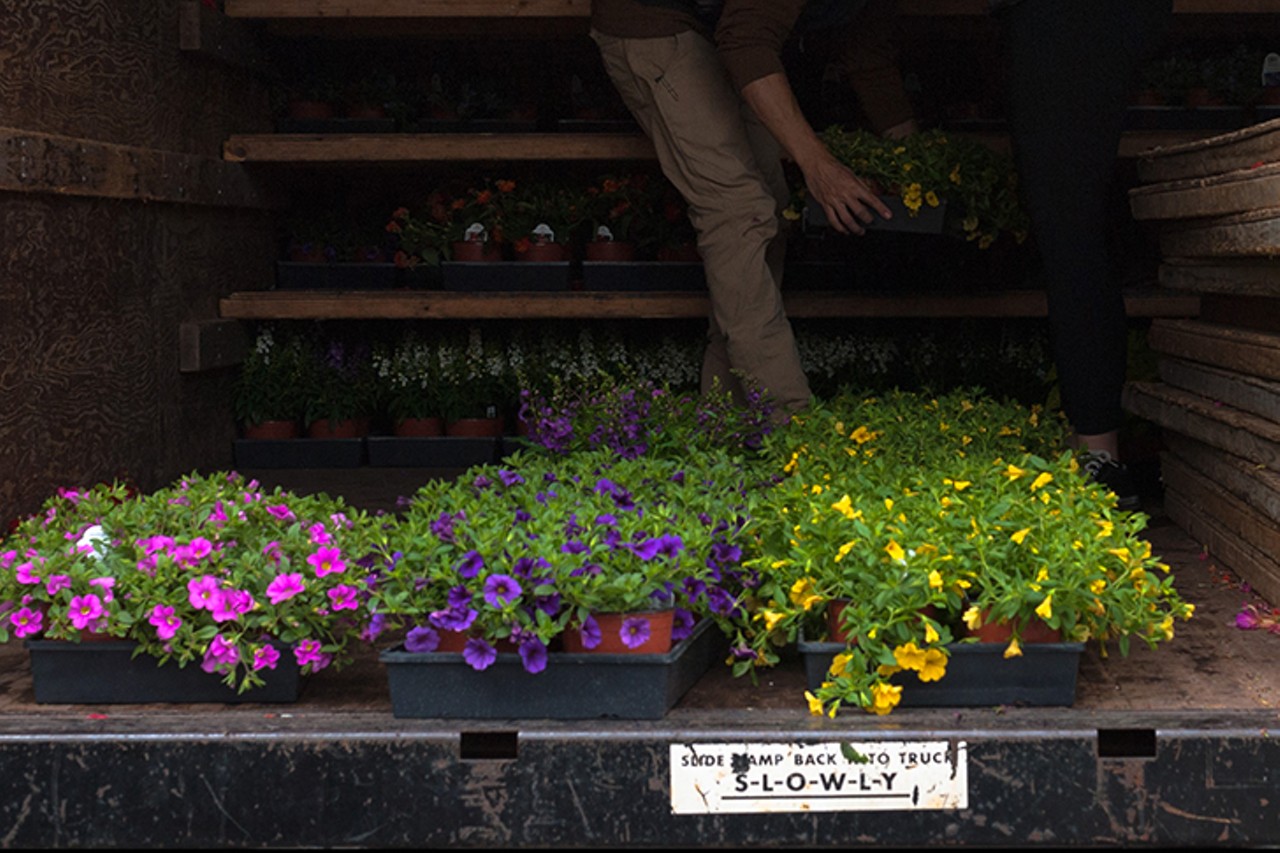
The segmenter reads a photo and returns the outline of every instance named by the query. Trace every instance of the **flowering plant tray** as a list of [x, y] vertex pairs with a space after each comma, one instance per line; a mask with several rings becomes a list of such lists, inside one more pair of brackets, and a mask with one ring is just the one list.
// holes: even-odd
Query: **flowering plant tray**
[[[950, 657], [944, 678], [933, 682], [920, 682], [914, 673], [899, 673], [893, 681], [903, 686], [900, 705], [904, 707], [977, 707], [999, 705], [1067, 706], [1074, 704], [1079, 661], [1084, 648], [1082, 643], [1029, 643], [1022, 645], [1022, 656], [1006, 659], [1002, 656], [1007, 645], [1003, 643], [958, 643], [948, 646]], [[817, 689], [824, 681], [834, 656], [846, 650], [844, 643], [801, 641], [796, 645], [804, 661], [809, 690]]]
[[133, 656], [135, 644], [126, 640], [108, 640], [77, 642], [27, 639], [24, 643], [30, 655], [35, 701], [41, 704], [97, 704], [294, 702], [298, 699], [301, 688], [300, 671], [291, 654], [282, 654], [275, 670], [261, 670], [265, 684], [241, 693], [224, 683], [221, 675], [206, 672], [195, 662], [184, 667], [171, 660], [161, 665], [156, 658], [145, 655]]
[[[947, 204], [943, 202], [934, 208], [923, 204], [913, 216], [900, 197], [892, 195], [881, 195], [880, 199], [892, 214], [892, 219], [884, 219], [877, 215], [868, 223], [863, 224], [868, 231], [894, 231], [918, 233], [941, 234], [946, 223]], [[807, 198], [804, 212], [804, 222], [807, 227], [825, 228], [830, 226], [823, 208], [813, 198]]]
[[717, 655], [719, 634], [711, 621], [703, 620], [690, 635], [665, 654], [550, 653], [546, 669], [536, 674], [526, 672], [517, 653], [499, 653], [496, 662], [483, 671], [474, 670], [458, 652], [411, 653], [399, 647], [382, 652], [379, 658], [387, 667], [393, 714], [396, 718], [661, 719], [711, 666]]

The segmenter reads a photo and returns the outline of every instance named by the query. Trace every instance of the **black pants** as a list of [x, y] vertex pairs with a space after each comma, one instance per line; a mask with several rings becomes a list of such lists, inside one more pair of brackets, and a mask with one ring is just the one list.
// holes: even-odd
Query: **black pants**
[[1076, 433], [1093, 435], [1118, 429], [1122, 421], [1121, 396], [1126, 375], [1127, 323], [1122, 292], [1112, 277], [1108, 254], [1109, 198], [1126, 109], [1141, 66], [1159, 44], [1172, 9], [1172, 0], [1024, 0], [998, 13], [1003, 23], [1011, 133], [1023, 200], [1032, 221], [1032, 235], [1044, 264], [1053, 357], [1058, 372], [1063, 410]]

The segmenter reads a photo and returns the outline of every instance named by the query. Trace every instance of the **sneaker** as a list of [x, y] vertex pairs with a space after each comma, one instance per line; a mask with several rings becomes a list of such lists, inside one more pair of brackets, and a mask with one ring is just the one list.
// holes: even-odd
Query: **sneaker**
[[1135, 511], [1141, 509], [1141, 501], [1134, 478], [1126, 465], [1118, 462], [1105, 450], [1083, 451], [1080, 458], [1081, 464], [1089, 479], [1106, 487], [1118, 498], [1117, 505], [1120, 510]]

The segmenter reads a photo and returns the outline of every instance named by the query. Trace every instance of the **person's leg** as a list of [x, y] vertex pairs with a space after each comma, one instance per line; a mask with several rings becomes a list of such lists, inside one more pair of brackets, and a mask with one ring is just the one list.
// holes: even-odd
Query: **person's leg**
[[1010, 119], [1020, 183], [1044, 266], [1054, 360], [1058, 371], [1063, 405], [1078, 446], [1118, 456], [1118, 432], [1122, 419], [1121, 396], [1126, 373], [1127, 323], [1122, 294], [1113, 282], [1108, 255], [1108, 200], [1127, 102], [1139, 67], [1156, 44], [1171, 10], [1171, 0], [1026, 0], [1003, 12], [1009, 72]]
[[[802, 408], [810, 401], [810, 392], [771, 264], [781, 267], [779, 204], [771, 173], [762, 172], [741, 114], [742, 105], [709, 41], [689, 31], [676, 37], [621, 40], [593, 33], [606, 68], [626, 104], [653, 141], [664, 173], [686, 199], [705, 267], [712, 308], [709, 358], [704, 364], [704, 383], [716, 378], [727, 365], [760, 383], [774, 398], [782, 415]], [[725, 360], [716, 356], [722, 334]]]

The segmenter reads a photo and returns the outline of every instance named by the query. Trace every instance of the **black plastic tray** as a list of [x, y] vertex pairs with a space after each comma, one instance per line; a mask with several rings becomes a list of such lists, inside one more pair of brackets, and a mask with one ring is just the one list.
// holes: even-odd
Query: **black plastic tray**
[[[900, 705], [904, 707], [977, 707], [1001, 705], [1068, 706], [1074, 704], [1079, 663], [1084, 647], [1081, 643], [1029, 643], [1022, 646], [1022, 656], [1007, 659], [1003, 657], [1006, 643], [960, 643], [949, 646], [950, 657], [944, 677], [936, 682], [920, 682], [915, 673], [899, 673], [892, 681], [903, 686]], [[802, 641], [796, 646], [803, 657], [809, 690], [816, 689], [824, 682], [833, 657], [847, 650], [843, 643]]]
[[[945, 227], [947, 206], [945, 202], [934, 208], [923, 204], [913, 217], [900, 198], [893, 196], [880, 196], [881, 200], [892, 214], [892, 219], [884, 219], [875, 215], [871, 222], [863, 224], [868, 231], [892, 231], [916, 233], [941, 234]], [[829, 224], [824, 209], [811, 198], [806, 201], [804, 221], [806, 227], [827, 228]]]
[[277, 261], [276, 288], [280, 290], [388, 290], [409, 284], [408, 271], [397, 268], [393, 263], [359, 263], [355, 262], [317, 263]]
[[567, 291], [570, 287], [570, 261], [539, 262], [531, 261], [463, 262], [447, 261], [441, 264], [442, 288], [451, 291]]
[[489, 437], [444, 436], [417, 437], [371, 436], [366, 439], [368, 462], [371, 467], [402, 467], [463, 468], [496, 462], [500, 439]]
[[702, 262], [626, 261], [582, 261], [582, 283], [585, 291], [697, 291], [706, 289], [705, 271]]
[[236, 439], [234, 443], [235, 466], [242, 468], [292, 469], [297, 468], [355, 468], [363, 465], [365, 456], [365, 438], [355, 438], [321, 439], [317, 438], [298, 438], [294, 439]]
[[160, 666], [157, 659], [148, 655], [132, 656], [136, 645], [126, 640], [77, 643], [51, 640], [25, 640], [30, 655], [35, 701], [44, 704], [96, 704], [293, 702], [298, 699], [301, 688], [300, 671], [291, 653], [283, 651], [275, 670], [261, 670], [265, 685], [240, 693], [222, 682], [222, 676], [203, 671], [195, 661], [183, 667], [171, 660]]
[[475, 671], [458, 652], [409, 653], [400, 647], [382, 652], [379, 659], [386, 665], [394, 717], [401, 718], [549, 719], [661, 719], [700, 678], [718, 657], [720, 634], [713, 622], [705, 621], [666, 654], [605, 654], [550, 652], [547, 667], [536, 675], [526, 672], [517, 653], [500, 653], [495, 663], [483, 671]]

